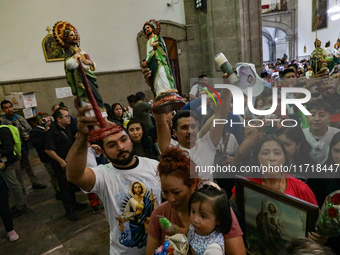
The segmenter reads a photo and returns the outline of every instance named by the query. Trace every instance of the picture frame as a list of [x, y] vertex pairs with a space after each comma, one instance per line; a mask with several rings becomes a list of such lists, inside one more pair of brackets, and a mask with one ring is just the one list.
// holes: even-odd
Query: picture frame
[[45, 36], [42, 42], [42, 46], [44, 55], [46, 62], [57, 61], [63, 61], [64, 59], [65, 54], [63, 48], [58, 44], [53, 35], [51, 32], [51, 30], [48, 26], [47, 28], [48, 34]]
[[298, 237], [305, 237], [311, 231], [315, 231], [315, 224], [317, 220], [319, 212], [318, 206], [280, 192], [271, 190], [259, 184], [238, 175], [235, 180], [236, 192], [236, 201], [241, 217], [240, 223], [243, 228], [247, 252], [254, 255], [263, 254], [277, 254], [282, 247], [293, 238]]
[[328, 17], [327, 13], [328, 7], [328, 0], [312, 0], [312, 15], [311, 19], [312, 31], [313, 32], [317, 30], [323, 29], [328, 27]]

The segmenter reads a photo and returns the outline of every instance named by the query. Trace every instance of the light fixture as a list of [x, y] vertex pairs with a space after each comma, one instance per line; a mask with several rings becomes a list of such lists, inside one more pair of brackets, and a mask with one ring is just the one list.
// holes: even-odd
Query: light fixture
[[338, 4], [337, 0], [336, 1], [336, 2], [330, 9], [329, 8], [327, 12], [332, 21], [336, 21], [336, 20], [340, 19], [340, 4]]

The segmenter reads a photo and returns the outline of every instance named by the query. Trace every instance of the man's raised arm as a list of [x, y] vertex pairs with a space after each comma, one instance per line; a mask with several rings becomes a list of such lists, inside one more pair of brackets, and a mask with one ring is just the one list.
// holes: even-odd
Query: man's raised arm
[[[220, 97], [221, 97], [222, 104], [223, 105], [217, 104], [214, 117], [216, 119], [221, 119], [226, 120], [227, 117], [230, 109], [231, 97], [231, 92], [227, 89], [223, 88], [224, 89], [221, 89]], [[215, 147], [217, 146], [222, 136], [222, 133], [225, 132], [225, 124], [219, 124], [214, 126], [213, 123], [211, 124], [209, 136]]]
[[166, 123], [165, 114], [158, 114], [154, 113], [154, 117], [156, 122], [157, 136], [157, 141], [159, 148], [162, 154], [169, 146], [171, 141], [171, 132], [170, 132], [168, 124]]
[[98, 125], [95, 117], [87, 117], [83, 114], [93, 108], [88, 104], [87, 106], [80, 108], [78, 112], [79, 116], [77, 121], [79, 130], [79, 133], [74, 143], [70, 149], [66, 159], [67, 164], [66, 171], [66, 176], [68, 181], [73, 183], [78, 186], [82, 189], [86, 191], [90, 191], [93, 189], [96, 179], [94, 172], [91, 168], [86, 167], [87, 160], [88, 144], [87, 140], [89, 131], [89, 126], [93, 126]]

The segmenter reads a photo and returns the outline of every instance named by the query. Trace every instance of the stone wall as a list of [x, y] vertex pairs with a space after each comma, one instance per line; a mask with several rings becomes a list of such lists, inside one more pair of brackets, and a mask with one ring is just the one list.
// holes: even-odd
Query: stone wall
[[[141, 69], [131, 70], [112, 72], [96, 73], [100, 92], [104, 102], [111, 105], [116, 102], [127, 105], [126, 97], [139, 91], [143, 91], [146, 95], [149, 101], [153, 98], [151, 91], [144, 81]], [[73, 98], [56, 99], [55, 88], [68, 87], [65, 76], [46, 79], [37, 79], [6, 82], [0, 83], [0, 98], [4, 98], [5, 95], [14, 92], [24, 92], [35, 91], [38, 104], [37, 111], [50, 113], [52, 105], [63, 101], [69, 108], [71, 114], [75, 115], [76, 112], [73, 106]], [[177, 42], [177, 46], [181, 53], [178, 56], [180, 69], [182, 93], [188, 94], [190, 87], [189, 81], [191, 72], [188, 67], [188, 61], [190, 49], [187, 38], [187, 30], [185, 26], [180, 24], [169, 21], [160, 21], [162, 28], [161, 36], [175, 39]], [[140, 62], [146, 57], [146, 40], [140, 31], [137, 36], [136, 41], [138, 46]]]
[[[211, 77], [220, 77], [222, 73], [214, 60], [214, 56], [220, 52], [224, 53], [233, 66], [238, 62], [250, 62], [255, 64], [260, 73], [262, 69], [262, 33], [260, 1], [246, 0], [207, 0], [207, 10], [196, 10], [193, 0], [184, 0], [184, 5], [186, 20], [186, 26], [167, 20], [160, 20], [162, 28], [161, 36], [171, 38], [177, 41], [182, 93], [188, 93], [191, 87], [190, 78], [197, 78], [200, 74], [204, 73]], [[97, 73], [99, 89], [104, 101], [110, 104], [117, 102], [127, 105], [126, 97], [139, 91], [145, 91], [148, 99], [152, 99], [152, 93], [145, 83], [141, 70], [141, 69], [112, 72]], [[13, 92], [22, 92], [35, 91], [38, 104], [37, 111], [50, 113], [53, 104], [63, 101], [70, 109], [71, 114], [76, 114], [73, 105], [73, 98], [60, 99], [56, 98], [55, 88], [68, 86], [64, 76], [54, 78], [0, 83], [0, 97]], [[140, 31], [137, 36], [136, 41], [138, 46], [140, 62], [146, 57], [146, 40]]]
[[184, 0], [187, 27], [189, 50], [190, 48], [189, 59], [189, 73], [196, 78], [199, 74], [204, 73], [211, 77], [220, 77], [221, 72], [213, 59], [218, 52], [223, 52], [233, 66], [238, 62], [250, 62], [256, 65], [258, 72], [262, 71], [262, 44], [261, 5], [260, 1], [244, 0], [218, 0], [220, 1], [207, 0], [207, 10], [196, 10], [192, 0]]
[[[117, 72], [105, 73], [97, 74], [97, 79], [99, 87], [99, 90], [102, 96], [104, 102], [111, 105], [116, 102], [120, 102], [123, 106], [127, 105], [126, 97], [139, 91], [143, 91], [147, 95], [147, 99], [152, 99], [152, 94], [148, 86], [144, 82], [144, 78], [140, 69], [136, 70], [132, 70]], [[37, 111], [51, 113], [51, 106], [62, 101], [69, 107], [69, 110], [72, 115], [76, 115], [76, 111], [73, 105], [73, 97], [57, 99], [55, 89], [68, 86], [65, 76], [40, 80], [17, 81], [2, 83], [0, 87], [0, 99], [3, 100], [5, 95], [9, 94], [12, 92], [26, 92], [35, 91], [38, 106], [36, 107]]]

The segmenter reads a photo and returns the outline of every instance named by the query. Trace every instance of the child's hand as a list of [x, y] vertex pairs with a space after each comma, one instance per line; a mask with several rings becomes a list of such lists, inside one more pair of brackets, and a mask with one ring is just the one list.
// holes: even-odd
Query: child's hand
[[163, 230], [164, 229], [166, 233], [167, 231], [167, 233], [172, 235], [177, 233], [177, 230], [178, 226], [174, 224], [173, 224], [166, 218], [160, 215], [157, 215], [157, 216], [159, 219], [160, 224]]

